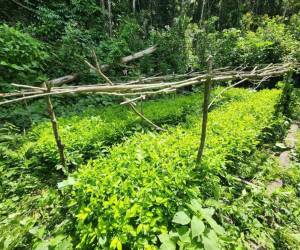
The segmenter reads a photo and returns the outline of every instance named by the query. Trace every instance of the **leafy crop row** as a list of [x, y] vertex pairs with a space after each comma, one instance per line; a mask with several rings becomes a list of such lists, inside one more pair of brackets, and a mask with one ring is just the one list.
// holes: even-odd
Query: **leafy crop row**
[[245, 90], [239, 90], [240, 100], [231, 103], [211, 112], [209, 116], [207, 143], [203, 161], [199, 167], [195, 162], [195, 156], [199, 139], [200, 125], [197, 117], [191, 117], [189, 121], [189, 129], [180, 126], [172, 129], [165, 133], [138, 133], [133, 137], [122, 144], [111, 149], [108, 157], [101, 156], [98, 160], [90, 161], [85, 167], [81, 167], [74, 176], [75, 182], [73, 188], [71, 206], [77, 216], [77, 232], [80, 239], [78, 247], [82, 249], [101, 248], [110, 246], [116, 249], [122, 247], [133, 249], [144, 247], [149, 250], [159, 244], [157, 236], [167, 232], [174, 214], [191, 199], [198, 197], [212, 197], [216, 199], [220, 198], [220, 186], [222, 178], [227, 172], [233, 173], [238, 172], [234, 163], [252, 154], [259, 142], [258, 138], [264, 128], [268, 126], [274, 115], [281, 95], [281, 90], [266, 90], [256, 93], [251, 93]]
[[[107, 147], [124, 140], [134, 132], [142, 130], [143, 121], [135, 114], [126, 107], [122, 106], [111, 106], [104, 109], [87, 109], [82, 114], [70, 117], [59, 119], [59, 129], [65, 148], [68, 161], [70, 165], [80, 165], [85, 159], [89, 159], [98, 155], [107, 153]], [[200, 111], [202, 100], [201, 92], [190, 95], [183, 95], [172, 98], [165, 98], [144, 103], [142, 108], [144, 115], [159, 125], [174, 124], [184, 121], [188, 114]], [[31, 160], [33, 164], [45, 164], [50, 167], [59, 164], [59, 156], [56, 147], [50, 123], [43, 123], [33, 128], [30, 134], [31, 142], [24, 145], [23, 149], [26, 152], [25, 157]], [[227, 98], [225, 93], [225, 98], [218, 99], [223, 101]], [[214, 92], [218, 93], [219, 89]]]
[[[59, 128], [62, 139], [65, 146], [66, 153], [70, 164], [75, 165], [80, 164], [84, 160], [106, 152], [107, 147], [127, 137], [136, 130], [142, 130], [141, 119], [137, 116], [126, 107], [122, 106], [113, 106], [102, 109], [88, 109], [82, 114], [66, 118], [59, 119]], [[174, 123], [185, 120], [186, 114], [200, 109], [200, 104], [202, 99], [200, 94], [194, 94], [190, 96], [183, 96], [155, 101], [146, 102], [142, 105], [144, 114], [156, 123], [161, 124]], [[31, 145], [25, 145], [30, 147], [27, 151], [27, 157], [32, 159], [37, 158], [38, 162], [44, 163], [48, 166], [53, 166], [59, 163], [59, 159], [51, 127], [49, 123], [44, 123], [34, 128], [31, 133], [34, 143]]]
[[[46, 137], [52, 141], [52, 132], [48, 124], [40, 124], [34, 128], [32, 137], [27, 137], [23, 138], [12, 128], [5, 129], [3, 133], [9, 135], [1, 137], [0, 148], [0, 201], [0, 248], [4, 246], [11, 248], [18, 246], [26, 249], [35, 244], [50, 245], [48, 246], [56, 245], [57, 239], [62, 240], [62, 231], [65, 240], [69, 241], [70, 238], [66, 228], [72, 228], [73, 222], [69, 217], [68, 208], [64, 202], [69, 199], [67, 194], [61, 195], [56, 186], [62, 177], [58, 172], [53, 169], [47, 168], [43, 162], [38, 162], [39, 158], [35, 158], [36, 163], [30, 163], [32, 159], [29, 154], [34, 157], [39, 155], [34, 155], [34, 147], [40, 148], [38, 143], [48, 142], [40, 139], [33, 143], [34, 139], [40, 138], [40, 134], [45, 135], [50, 134]], [[140, 120], [125, 108], [114, 106], [114, 107], [96, 110], [95, 108], [85, 109], [80, 116], [60, 119], [61, 129], [63, 130], [74, 125], [74, 129], [69, 131], [66, 135], [65, 139], [70, 139], [77, 145], [84, 142], [86, 146], [91, 141], [86, 142], [81, 140], [87, 140], [92, 136], [84, 138], [81, 134], [88, 133], [97, 136], [99, 141], [103, 140], [103, 144], [108, 145], [110, 144], [111, 137], [105, 137], [105, 133], [101, 133], [101, 129], [109, 130], [109, 128], [114, 129], [119, 122], [121, 126], [123, 117], [125, 121], [129, 116], [134, 127], [140, 126]], [[171, 99], [162, 99], [145, 103], [144, 107], [144, 111], [148, 116], [161, 118], [160, 123], [177, 123], [185, 120], [185, 116], [196, 111], [200, 113], [201, 93], [187, 96], [178, 96]], [[217, 103], [217, 105], [223, 104], [233, 99], [239, 99], [244, 90], [236, 90], [222, 96]], [[49, 148], [45, 147], [46, 152], [38, 151], [42, 154], [46, 153], [53, 146], [52, 152], [56, 152], [53, 140], [53, 145], [49, 144]], [[97, 121], [106, 118], [107, 123], [102, 126], [97, 127]], [[120, 129], [114, 133], [118, 132], [127, 137], [131, 135]], [[121, 136], [117, 135], [115, 140], [111, 143], [118, 143]], [[72, 120], [80, 123], [84, 127], [72, 124]], [[215, 89], [212, 94], [217, 94], [221, 89]], [[20, 143], [24, 143], [21, 149], [17, 149]], [[88, 130], [85, 124], [92, 124]], [[131, 127], [127, 131], [134, 132]], [[24, 153], [28, 160], [24, 159]], [[115, 123], [115, 127], [110, 125]], [[49, 153], [51, 157], [51, 149]]]

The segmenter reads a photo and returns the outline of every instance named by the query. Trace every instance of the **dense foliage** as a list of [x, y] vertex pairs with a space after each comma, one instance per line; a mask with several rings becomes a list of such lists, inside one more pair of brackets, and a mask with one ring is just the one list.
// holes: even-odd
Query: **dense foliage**
[[[60, 128], [60, 133], [64, 144], [69, 166], [78, 166], [85, 160], [96, 157], [101, 154], [107, 155], [107, 147], [126, 139], [135, 132], [145, 129], [147, 125], [127, 107], [113, 105], [104, 109], [94, 108], [88, 108], [83, 112], [59, 120]], [[163, 98], [142, 103], [140, 108], [145, 115], [154, 122], [159, 125], [166, 126], [168, 123], [174, 125], [180, 122], [184, 122], [189, 114], [199, 111], [202, 104], [202, 97], [201, 93], [197, 93]], [[28, 140], [19, 151], [19, 154], [24, 155], [24, 159], [30, 160], [25, 164], [44, 164], [51, 168], [59, 164], [59, 158], [51, 126], [48, 122], [45, 122], [33, 127], [27, 136]], [[226, 102], [227, 94], [215, 104]], [[219, 93], [222, 88], [218, 88], [212, 93]]]
[[[59, 120], [61, 137], [62, 136], [68, 158], [71, 165], [79, 165], [85, 159], [92, 158], [100, 154], [106, 154], [107, 147], [131, 135], [134, 131], [142, 129], [143, 122], [127, 107], [114, 105], [103, 109], [91, 108], [86, 110], [78, 115]], [[188, 114], [199, 109], [202, 97], [198, 94], [167, 98], [163, 98], [156, 101], [147, 101], [142, 104], [142, 110], [145, 115], [154, 122], [160, 125], [167, 124], [174, 124], [184, 120]], [[29, 135], [34, 143], [24, 145], [27, 150], [26, 157], [31, 158], [34, 156], [38, 159], [34, 160], [49, 166], [54, 166], [59, 163], [59, 157], [57, 153], [55, 142], [52, 133], [52, 129], [49, 123], [43, 123], [33, 128]]]
[[80, 248], [93, 248], [117, 244], [121, 244], [132, 249], [157, 245], [157, 240], [156, 236], [167, 231], [170, 222], [177, 209], [190, 199], [197, 197], [212, 197], [220, 200], [220, 177], [228, 172], [235, 175], [240, 171], [234, 167], [234, 162], [252, 153], [258, 143], [257, 139], [263, 128], [267, 127], [275, 112], [275, 108], [280, 96], [280, 91], [272, 91], [264, 91], [251, 95], [246, 92], [241, 92], [242, 101], [237, 101], [211, 113], [208, 134], [207, 149], [201, 167], [197, 167], [194, 160], [199, 134], [199, 123], [191, 118], [189, 130], [179, 127], [161, 135], [151, 134], [138, 134], [121, 145], [112, 148], [109, 157], [89, 162], [86, 167], [82, 167], [74, 177], [76, 182], [74, 186], [74, 200], [72, 204], [76, 207], [78, 223], [77, 229], [80, 236]]
[[[69, 218], [71, 213], [68, 213], [68, 197], [67, 193], [62, 196], [55, 186], [63, 177], [60, 172], [41, 161], [36, 160], [42, 158], [34, 158], [34, 161], [25, 155], [33, 142], [31, 137], [23, 137], [18, 134], [18, 130], [14, 127], [7, 126], [0, 131], [4, 135], [0, 145], [0, 170], [2, 174], [0, 179], [1, 187], [0, 198], [4, 202], [0, 203], [1, 225], [2, 238], [0, 238], [0, 246], [7, 246], [4, 248], [27, 247], [33, 243], [45, 245], [60, 244], [56, 239], [65, 239], [69, 242], [69, 236], [74, 234], [73, 221]], [[165, 99], [147, 103], [145, 108], [154, 105], [160, 112], [156, 115], [154, 113], [152, 118], [160, 118], [160, 125], [164, 122], [170, 125], [175, 124], [182, 118], [189, 113], [194, 112], [199, 109], [199, 94], [181, 96], [170, 99]], [[101, 111], [95, 108], [88, 108], [85, 113], [85, 121], [93, 123], [97, 114], [99, 119], [103, 117], [103, 113], [114, 113], [114, 111], [120, 111], [120, 107], [116, 106]], [[79, 141], [82, 133], [96, 135], [92, 130], [81, 129], [79, 133], [73, 133], [67, 134], [75, 141]], [[101, 137], [102, 143], [99, 145], [108, 145], [120, 142], [121, 135], [115, 137], [113, 142], [111, 137]], [[221, 104], [232, 99], [239, 98], [239, 93], [224, 93]], [[164, 108], [165, 101], [176, 108], [179, 104], [184, 105], [179, 112], [169, 113], [169, 109]], [[45, 130], [51, 132], [45, 123], [33, 129], [37, 135], [39, 133], [44, 134]], [[111, 120], [117, 127], [117, 124], [123, 125], [116, 116], [111, 115]], [[131, 121], [136, 123], [131, 126], [139, 126], [141, 125], [136, 118]], [[78, 116], [69, 118], [63, 119], [67, 122], [75, 119], [79, 119]], [[105, 152], [98, 152], [105, 155], [110, 152], [108, 146]], [[41, 154], [47, 154], [48, 147], [44, 152], [38, 152]], [[34, 143], [35, 147], [41, 148], [38, 143]], [[14, 232], [13, 236], [10, 236], [10, 231]], [[124, 109], [123, 112], [131, 117]], [[40, 139], [38, 142], [45, 146]], [[118, 132], [123, 133], [121, 127]], [[88, 158], [86, 154], [81, 156]], [[186, 113], [181, 113], [184, 109]], [[220, 92], [219, 88], [216, 93]], [[72, 123], [68, 123], [70, 127]], [[93, 129], [97, 130], [97, 126]], [[128, 132], [125, 136], [129, 136]], [[63, 182], [60, 186], [64, 186]]]
[[[282, 78], [260, 82], [256, 89], [246, 81], [241, 89], [226, 90], [209, 111], [207, 139], [201, 164], [195, 161], [200, 138], [202, 89], [188, 87], [166, 97], [160, 97], [137, 103], [136, 108], [167, 131], [156, 132], [125, 106], [119, 106], [120, 98], [97, 95], [75, 94], [71, 96], [51, 97], [55, 111], [67, 161], [67, 169], [61, 167], [44, 99], [23, 101], [17, 104], [0, 107], [0, 249], [8, 250], [15, 249], [55, 250], [68, 249], [144, 249], [181, 250], [254, 249], [298, 249], [300, 244], [300, 202], [299, 195], [300, 169], [300, 144], [290, 152], [290, 165], [285, 168], [279, 167], [278, 156], [285, 147], [282, 142], [290, 121], [300, 121], [299, 72], [291, 73]], [[0, 93], [18, 90], [11, 83], [39, 86], [46, 80], [78, 72], [74, 85], [99, 83], [104, 81], [86, 66], [84, 60], [92, 61], [91, 54], [93, 49], [101, 63], [109, 65], [106, 75], [114, 82], [121, 82], [148, 76], [168, 74], [168, 80], [175, 74], [207, 70], [207, 56], [213, 55], [213, 68], [223, 67], [242, 68], [253, 65], [300, 61], [300, 2], [296, 0], [181, 0], [132, 1], [108, 0], [76, 0], [64, 1], [2, 0], [0, 11]], [[122, 58], [155, 45], [157, 51], [127, 63], [122, 62]], [[280, 179], [283, 185], [270, 193], [269, 184]], [[217, 95], [225, 88], [214, 88], [211, 95]]]
[[45, 60], [48, 58], [48, 54], [44, 50], [44, 45], [39, 41], [33, 38], [29, 35], [22, 32], [14, 28], [8, 26], [4, 24], [5, 25], [0, 25], [0, 44], [1, 48], [0, 55], [0, 79], [1, 83], [0, 90], [4, 88], [4, 83], [33, 83], [37, 81], [41, 81], [43, 79], [38, 78], [42, 71], [45, 64]]
[[[296, 1], [242, 1], [232, 0], [228, 1], [213, 1], [209, 0], [189, 1], [157, 1], [149, 3], [145, 1], [72, 1], [68, 2], [64, 1], [47, 2], [39, 1], [33, 4], [29, 0], [22, 4], [17, 1], [7, 1], [5, 8], [1, 9], [3, 25], [1, 29], [1, 35], [17, 42], [22, 36], [26, 37], [23, 46], [37, 47], [37, 43], [31, 36], [37, 39], [42, 43], [45, 51], [26, 49], [26, 53], [19, 57], [19, 49], [9, 51], [9, 58], [33, 58], [28, 66], [26, 59], [20, 63], [16, 61], [2, 63], [7, 64], [15, 78], [6, 80], [13, 81], [39, 80], [46, 73], [48, 77], [56, 77], [75, 72], [81, 72], [83, 80], [96, 81], [96, 77], [90, 74], [82, 60], [90, 57], [93, 47], [103, 63], [113, 64], [109, 75], [122, 76], [124, 67], [131, 76], [159, 72], [184, 72], [191, 68], [203, 69], [208, 52], [215, 56], [216, 66], [277, 62], [288, 59], [294, 59], [299, 57], [299, 14], [300, 6]], [[150, 56], [145, 57], [129, 66], [119, 64], [120, 58], [155, 44], [159, 45], [157, 52]], [[25, 73], [41, 68], [43, 72], [35, 72], [38, 77], [34, 79], [15, 74]], [[43, 62], [36, 59], [44, 59], [46, 53], [50, 55], [47, 66], [43, 68]], [[18, 29], [10, 28], [6, 25], [18, 26]], [[6, 11], [14, 13], [14, 16], [8, 16]], [[13, 48], [8, 44], [2, 44], [6, 47]]]

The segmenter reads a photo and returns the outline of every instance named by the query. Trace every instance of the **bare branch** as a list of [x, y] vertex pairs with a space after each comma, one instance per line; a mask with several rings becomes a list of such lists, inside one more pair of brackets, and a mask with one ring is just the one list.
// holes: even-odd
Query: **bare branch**
[[213, 104], [223, 93], [232, 88], [235, 87], [240, 84], [248, 80], [246, 77], [245, 79], [243, 79], [234, 84], [229, 86], [225, 88], [216, 96], [214, 98], [211, 102], [208, 107], [209, 110]]
[[[15, 98], [8, 100], [3, 100], [0, 104], [1, 105], [12, 103], [29, 99], [37, 98], [50, 95], [63, 95], [85, 93], [96, 93], [105, 95], [120, 96], [154, 95], [173, 92], [181, 88], [188, 86], [194, 86], [202, 84], [206, 81], [207, 74], [196, 72], [192, 74], [160, 76], [141, 79], [124, 83], [118, 83], [114, 84], [110, 79], [105, 76], [100, 67], [95, 67], [86, 61], [85, 63], [107, 82], [106, 84], [86, 85], [73, 86], [55, 87], [51, 88], [51, 93], [44, 93], [43, 90], [33, 86], [27, 86], [31, 91], [18, 91], [11, 93], [0, 93], [0, 97], [5, 98]], [[221, 69], [214, 70], [212, 74], [213, 76], [211, 80], [212, 82], [242, 81], [248, 80], [251, 81], [263, 81], [269, 78], [281, 76], [293, 70], [299, 70], [299, 64], [285, 63], [283, 64], [274, 64], [255, 68], [255, 73], [251, 68], [247, 70], [230, 70], [228, 67], [225, 72]], [[238, 82], [232, 86], [234, 87], [242, 82]], [[18, 85], [18, 87], [24, 86], [25, 89], [25, 85]], [[100, 66], [98, 61], [95, 62]], [[49, 81], [51, 84], [53, 81]]]
[[[92, 66], [92, 69], [96, 69], [96, 72], [109, 83], [110, 87], [111, 86], [115, 85], [113, 83], [102, 71], [97, 57], [95, 51], [93, 51], [93, 56], [96, 63], [96, 68], [89, 63], [87, 61], [87, 64]], [[155, 124], [150, 120], [138, 111], [135, 107], [135, 103], [133, 102], [128, 102], [128, 104], [135, 113], [148, 123], [154, 127], [158, 130], [164, 130], [164, 129], [160, 127]], [[124, 101], [128, 101], [130, 100], [124, 97]]]

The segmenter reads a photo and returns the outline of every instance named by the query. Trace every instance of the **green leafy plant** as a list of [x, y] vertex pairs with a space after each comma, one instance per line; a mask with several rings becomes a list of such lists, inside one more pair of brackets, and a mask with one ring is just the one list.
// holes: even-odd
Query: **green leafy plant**
[[185, 37], [186, 33], [185, 32], [189, 21], [187, 17], [180, 17], [175, 20], [173, 27], [166, 26], [164, 30], [153, 30], [150, 38], [154, 44], [158, 44], [158, 49], [155, 55], [154, 61], [152, 66], [154, 70], [159, 70], [166, 74], [167, 73], [182, 73], [186, 71], [188, 65], [187, 49], [185, 39], [178, 39], [178, 37]]
[[3, 83], [10, 83], [12, 82], [25, 84], [28, 83], [33, 84], [37, 82], [41, 82], [45, 78], [42, 73], [45, 62], [49, 56], [45, 50], [45, 46], [39, 41], [33, 38], [28, 34], [22, 32], [14, 28], [4, 24], [0, 26], [0, 45], [1, 49], [0, 54], [0, 81], [2, 84], [1, 89], [8, 89], [7, 85], [3, 85]]
[[186, 205], [188, 212], [180, 211], [175, 214], [172, 221], [173, 223], [179, 225], [175, 229], [167, 234], [163, 234], [159, 236], [161, 243], [160, 249], [169, 250], [176, 249], [176, 245], [181, 249], [203, 249], [207, 250], [216, 249], [214, 250], [220, 249], [220, 247], [218, 235], [224, 235], [225, 231], [212, 217], [214, 213], [214, 209], [208, 208], [203, 208], [201, 204], [204, 203], [200, 200], [193, 199], [190, 203]]
[[236, 172], [234, 163], [251, 154], [259, 143], [257, 139], [263, 129], [269, 122], [276, 110], [275, 106], [280, 98], [281, 91], [277, 90], [259, 92], [254, 94], [247, 91], [239, 90], [239, 100], [224, 106], [210, 113], [207, 145], [201, 167], [197, 167], [195, 156], [199, 138], [199, 118], [191, 116], [189, 123], [189, 128], [181, 127], [170, 129], [168, 133], [157, 134], [153, 133], [144, 134], [138, 133], [130, 139], [118, 146], [111, 148], [109, 157], [102, 157], [83, 166], [73, 175], [75, 182], [72, 186], [72, 203], [77, 219], [77, 232], [80, 239], [77, 247], [84, 248], [106, 247], [110, 245], [134, 249], [142, 247], [152, 247], [157, 245], [157, 235], [167, 232], [171, 221], [176, 211], [190, 200], [199, 197], [213, 197], [219, 200], [221, 193], [220, 181], [227, 172], [235, 174]]
[[[145, 125], [142, 120], [133, 113], [127, 107], [114, 105], [103, 109], [95, 108], [87, 108], [84, 113], [80, 112], [80, 115], [76, 115], [58, 120], [60, 133], [64, 144], [68, 160], [70, 165], [77, 166], [87, 159], [89, 159], [101, 154], [107, 154], [107, 147], [125, 139], [135, 132], [143, 129], [141, 125]], [[154, 122], [160, 125], [175, 124], [186, 121], [187, 115], [198, 110], [203, 98], [199, 92], [191, 95], [183, 95], [173, 98], [166, 98], [144, 102], [142, 109], [145, 115]], [[33, 162], [30, 164], [45, 164], [49, 167], [54, 166], [59, 163], [59, 157], [49, 121], [34, 127], [27, 136], [31, 141], [24, 145], [26, 151], [24, 157]], [[219, 100], [225, 101], [227, 97], [225, 96]], [[219, 89], [214, 90], [218, 94]]]

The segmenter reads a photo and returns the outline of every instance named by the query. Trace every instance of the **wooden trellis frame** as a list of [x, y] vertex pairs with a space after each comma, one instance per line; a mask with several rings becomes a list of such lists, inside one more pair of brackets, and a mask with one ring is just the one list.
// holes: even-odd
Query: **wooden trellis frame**
[[[124, 97], [121, 105], [128, 105], [138, 115], [157, 130], [163, 130], [138, 111], [135, 106], [136, 101], [144, 99], [149, 96], [172, 93], [181, 88], [205, 84], [205, 98], [203, 109], [203, 124], [197, 160], [200, 161], [202, 156], [205, 143], [207, 114], [208, 110], [217, 98], [225, 91], [229, 88], [233, 87], [247, 80], [253, 82], [258, 86], [264, 81], [273, 77], [278, 77], [294, 70], [298, 71], [300, 64], [294, 62], [264, 65], [259, 65], [252, 67], [246, 67], [212, 69], [212, 64], [210, 59], [209, 62], [208, 73], [202, 72], [196, 72], [180, 75], [172, 75], [152, 77], [140, 79], [124, 83], [114, 83], [107, 77], [104, 74], [96, 56], [94, 52], [95, 66], [86, 61], [87, 65], [107, 82], [104, 84], [84, 85], [76, 86], [57, 86], [68, 83], [75, 79], [75, 75], [66, 76], [46, 82], [42, 87], [31, 86], [18, 84], [12, 84], [12, 85], [23, 89], [12, 93], [0, 93], [0, 97], [5, 99], [0, 101], [0, 105], [4, 105], [42, 97], [46, 98], [50, 118], [52, 123], [53, 131], [60, 156], [61, 163], [66, 169], [66, 162], [64, 154], [64, 147], [58, 132], [58, 127], [54, 111], [50, 97], [55, 96], [83, 93], [88, 94], [98, 94]], [[209, 104], [209, 93], [210, 85], [216, 82], [226, 82], [229, 81], [237, 81], [236, 83], [226, 88]]]

